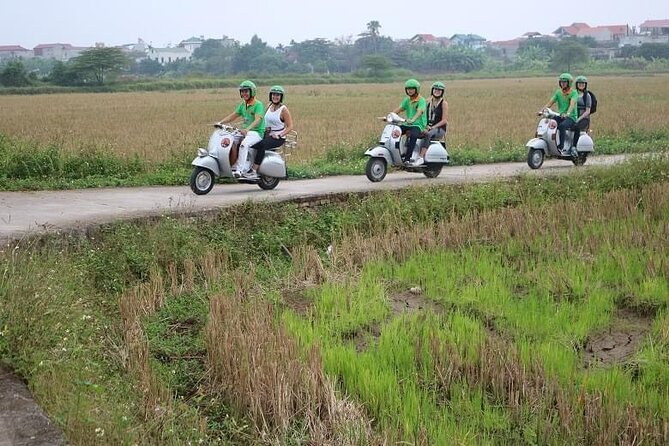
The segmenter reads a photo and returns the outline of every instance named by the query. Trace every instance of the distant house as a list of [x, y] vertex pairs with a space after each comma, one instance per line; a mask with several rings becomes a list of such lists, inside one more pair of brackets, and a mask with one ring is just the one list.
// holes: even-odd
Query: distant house
[[581, 22], [575, 22], [568, 26], [562, 26], [555, 30], [552, 34], [558, 38], [569, 37], [577, 37], [579, 33], [583, 30], [591, 29], [588, 24]]
[[29, 58], [33, 56], [33, 52], [21, 46], [17, 45], [7, 45], [3, 46], [0, 46], [0, 61], [2, 61], [10, 59]]
[[179, 60], [191, 60], [191, 53], [184, 48], [180, 47], [156, 48], [152, 47], [148, 47], [147, 52], [147, 59], [155, 60], [164, 65], [168, 63], [175, 62]]
[[577, 36], [580, 37], [591, 37], [598, 42], [618, 42], [622, 38], [631, 35], [633, 30], [627, 25], [605, 25], [603, 26], [598, 26], [587, 29], [580, 30]]
[[419, 44], [423, 45], [423, 44], [439, 46], [448, 46], [450, 42], [450, 39], [443, 37], [436, 37], [431, 34], [417, 34], [410, 38], [408, 43], [415, 44]]
[[665, 19], [663, 20], [647, 20], [640, 25], [640, 33], [647, 33], [653, 36], [660, 36], [669, 35], [669, 19]]
[[202, 45], [204, 41], [204, 36], [200, 36], [199, 38], [197, 37], [191, 37], [188, 39], [181, 41], [178, 46], [183, 48], [187, 50], [187, 51], [191, 53]]
[[559, 38], [570, 37], [590, 37], [599, 42], [617, 42], [621, 39], [632, 34], [631, 28], [627, 25], [605, 25], [592, 27], [585, 23], [577, 22], [571, 25], [559, 27], [552, 34]]
[[75, 47], [70, 44], [55, 43], [53, 44], [41, 44], [33, 48], [34, 57], [53, 59], [60, 61], [66, 61], [79, 56], [82, 52], [90, 49], [90, 47]]
[[510, 60], [515, 58], [518, 51], [521, 43], [527, 39], [519, 38], [515, 38], [515, 39], [503, 41], [495, 41], [490, 43], [490, 47], [500, 50], [501, 54], [504, 59]]
[[485, 47], [486, 39], [482, 37], [475, 34], [454, 34], [450, 39], [451, 45], [460, 45], [468, 47], [474, 49], [479, 49]]

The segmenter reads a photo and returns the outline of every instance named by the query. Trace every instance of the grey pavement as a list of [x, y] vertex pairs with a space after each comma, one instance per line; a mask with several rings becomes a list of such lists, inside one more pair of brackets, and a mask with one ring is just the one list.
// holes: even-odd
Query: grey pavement
[[[462, 167], [445, 167], [439, 177], [430, 180], [421, 174], [402, 172], [390, 172], [382, 182], [372, 183], [364, 175], [348, 176], [335, 176], [310, 180], [282, 181], [274, 191], [263, 191], [257, 185], [241, 184], [216, 184], [208, 195], [196, 196], [187, 186], [91, 189], [59, 191], [15, 192], [0, 192], [0, 242], [49, 231], [75, 230], [113, 221], [133, 218], [205, 211], [232, 206], [247, 201], [281, 201], [341, 193], [397, 189], [413, 186], [427, 186], [435, 184], [449, 184], [490, 181], [516, 176], [521, 174], [534, 175], [558, 174], [571, 172], [575, 169], [571, 162], [560, 160], [548, 160], [540, 170], [533, 171], [524, 163], [503, 163]], [[588, 159], [586, 167], [596, 165], [608, 165], [625, 160], [625, 155], [595, 156]]]

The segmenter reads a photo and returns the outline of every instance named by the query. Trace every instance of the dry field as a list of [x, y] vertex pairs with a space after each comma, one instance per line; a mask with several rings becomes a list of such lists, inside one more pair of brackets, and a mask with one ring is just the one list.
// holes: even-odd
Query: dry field
[[[235, 89], [167, 92], [114, 93], [106, 94], [63, 94], [28, 96], [0, 96], [0, 132], [41, 143], [56, 143], [70, 150], [105, 149], [122, 156], [138, 155], [153, 162], [193, 154], [196, 146], [205, 144], [210, 130], [208, 124], [219, 120], [233, 109], [239, 99]], [[545, 104], [556, 85], [555, 78], [527, 78], [521, 79], [470, 80], [448, 81], [446, 94], [450, 108], [449, 144], [452, 149], [493, 148], [502, 144], [523, 145], [533, 133], [536, 123], [535, 111]], [[403, 96], [402, 83], [384, 84], [287, 86], [286, 102], [291, 108], [300, 138], [292, 160], [300, 162], [311, 160], [334, 145], [342, 144], [356, 146], [367, 144], [380, 132], [383, 124], [373, 118], [383, 115], [398, 105]], [[590, 85], [599, 98], [599, 110], [593, 121], [594, 135], [613, 137], [635, 130], [643, 132], [669, 131], [669, 75], [590, 77]], [[269, 86], [261, 86], [258, 95], [265, 103]], [[432, 79], [420, 79], [427, 94]]]

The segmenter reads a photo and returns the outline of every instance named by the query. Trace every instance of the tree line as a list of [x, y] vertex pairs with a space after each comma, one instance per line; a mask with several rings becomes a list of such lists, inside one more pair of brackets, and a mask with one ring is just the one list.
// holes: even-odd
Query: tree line
[[[133, 77], [228, 76], [244, 75], [253, 76], [305, 74], [345, 74], [369, 78], [385, 78], [399, 72], [422, 73], [467, 73], [482, 70], [506, 70], [571, 71], [572, 67], [589, 62], [591, 48], [598, 44], [591, 38], [567, 38], [559, 40], [543, 38], [528, 39], [520, 45], [515, 58], [509, 59], [497, 49], [489, 48], [475, 50], [463, 45], [444, 46], [396, 41], [379, 33], [380, 24], [376, 21], [367, 23], [367, 31], [358, 35], [355, 40], [342, 38], [336, 41], [320, 38], [271, 47], [255, 34], [247, 44], [224, 44], [221, 40], [209, 39], [194, 51], [190, 60], [179, 60], [164, 64], [139, 55], [128, 54], [119, 48], [94, 48], [67, 62], [48, 61], [31, 59], [10, 61], [0, 68], [0, 85], [18, 87], [45, 83], [63, 86], [103, 85], [111, 78], [123, 74]], [[620, 50], [622, 58], [669, 59], [669, 44], [644, 44], [638, 47], [627, 47]]]

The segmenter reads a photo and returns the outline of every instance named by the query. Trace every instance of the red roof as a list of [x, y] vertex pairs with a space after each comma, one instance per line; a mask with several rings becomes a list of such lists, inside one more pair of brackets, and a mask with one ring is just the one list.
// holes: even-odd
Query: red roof
[[53, 43], [55, 44], [40, 44], [33, 48], [36, 49], [41, 49], [48, 48], [61, 47], [66, 49], [70, 49], [73, 48], [71, 44]]
[[23, 51], [30, 51], [25, 48], [19, 45], [6, 45], [4, 46], [0, 45], [0, 51], [6, 52]]
[[661, 20], [647, 20], [640, 25], [640, 27], [649, 28], [662, 28], [669, 27], [669, 19], [665, 19]]

